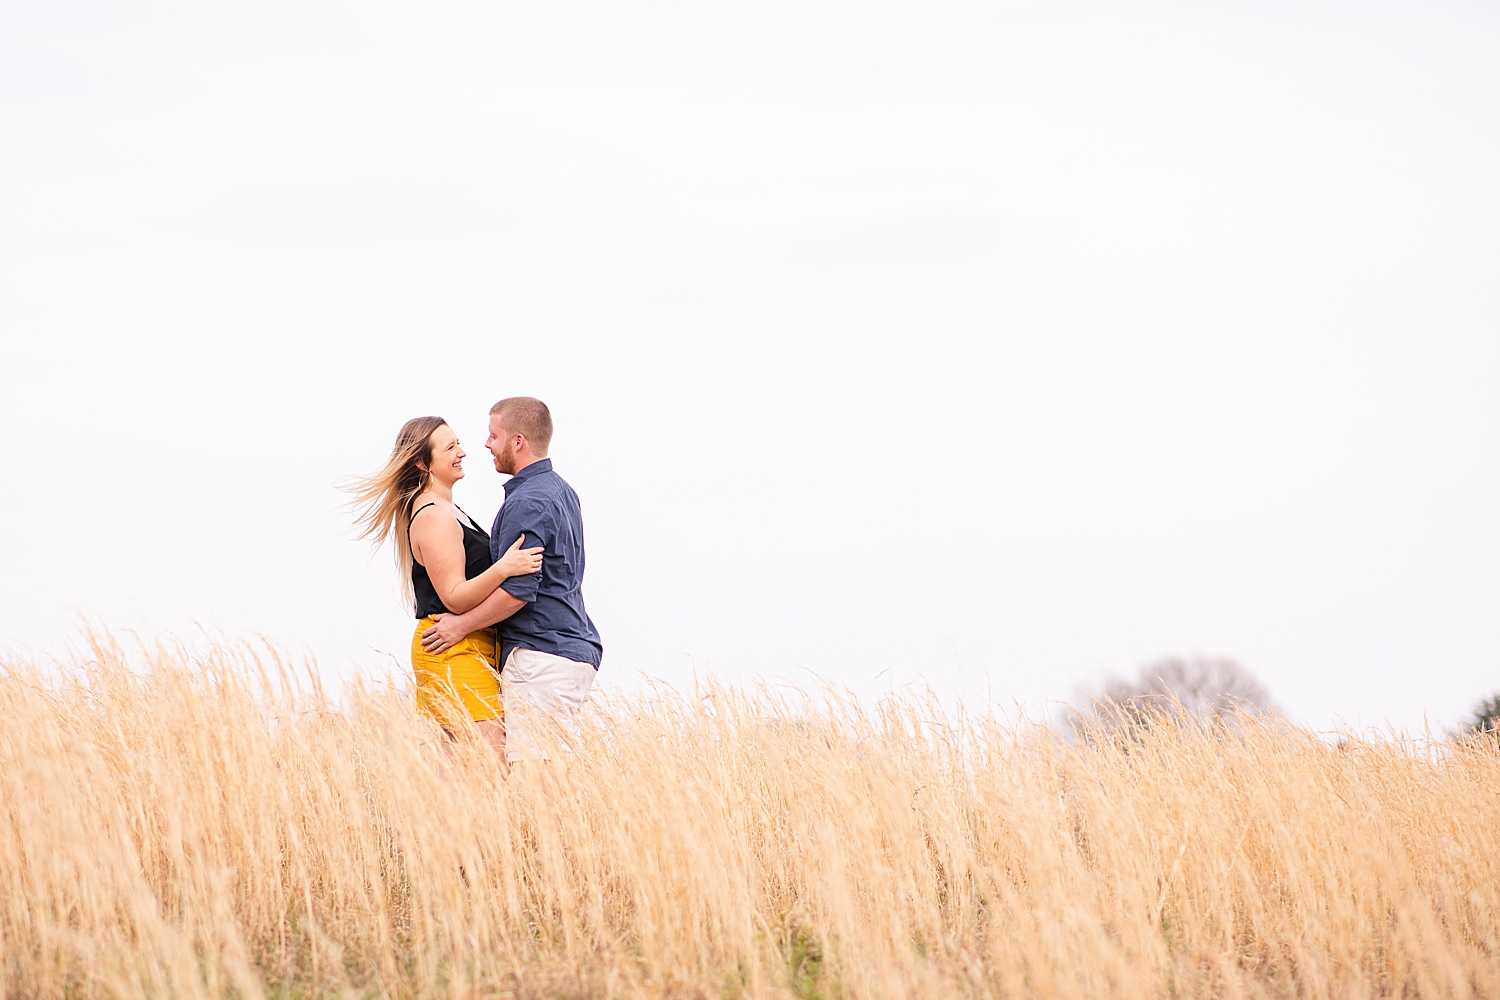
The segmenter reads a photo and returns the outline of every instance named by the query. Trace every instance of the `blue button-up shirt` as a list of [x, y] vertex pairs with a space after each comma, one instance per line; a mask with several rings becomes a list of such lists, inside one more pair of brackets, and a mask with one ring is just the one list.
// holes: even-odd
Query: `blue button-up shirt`
[[501, 665], [514, 647], [554, 654], [599, 668], [602, 658], [602, 644], [598, 633], [586, 612], [581, 589], [585, 565], [584, 541], [580, 501], [575, 491], [552, 469], [551, 459], [542, 459], [524, 468], [504, 484], [505, 497], [491, 531], [491, 555], [496, 561], [523, 533], [526, 537], [521, 548], [544, 546], [542, 569], [534, 575], [507, 578], [500, 587], [527, 604], [498, 624]]

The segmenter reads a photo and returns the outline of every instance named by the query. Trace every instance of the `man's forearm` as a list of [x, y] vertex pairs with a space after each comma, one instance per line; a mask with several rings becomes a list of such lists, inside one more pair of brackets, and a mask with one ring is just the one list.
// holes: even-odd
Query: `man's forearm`
[[526, 602], [511, 595], [502, 588], [496, 588], [484, 601], [472, 609], [455, 617], [466, 633], [487, 627], [507, 618], [525, 606]]

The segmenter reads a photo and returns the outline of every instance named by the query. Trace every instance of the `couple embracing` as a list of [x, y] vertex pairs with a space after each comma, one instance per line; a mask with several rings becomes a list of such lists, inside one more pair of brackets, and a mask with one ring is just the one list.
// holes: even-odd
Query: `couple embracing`
[[506, 762], [545, 756], [532, 731], [540, 719], [551, 718], [576, 735], [575, 717], [587, 700], [601, 662], [602, 645], [583, 602], [584, 546], [580, 503], [574, 490], [553, 470], [548, 454], [553, 422], [546, 404], [529, 396], [503, 399], [491, 407], [487, 443], [496, 471], [511, 477], [504, 485], [505, 498], [489, 534], [453, 501], [453, 485], [463, 477], [464, 451], [451, 427], [441, 417], [417, 417], [403, 424], [390, 459], [378, 474], [355, 480], [350, 489], [361, 537], [393, 541], [417, 620], [411, 648], [419, 711], [440, 723], [449, 739], [471, 723]]

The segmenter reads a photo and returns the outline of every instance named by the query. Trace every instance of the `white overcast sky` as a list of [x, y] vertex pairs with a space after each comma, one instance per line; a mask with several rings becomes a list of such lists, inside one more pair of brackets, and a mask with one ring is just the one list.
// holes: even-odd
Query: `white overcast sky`
[[390, 558], [349, 539], [333, 480], [379, 466], [404, 418], [444, 414], [474, 456], [458, 502], [487, 522], [502, 494], [481, 447], [490, 402], [533, 393], [554, 409], [556, 467], [583, 496], [589, 550], [586, 600], [606, 640], [606, 679], [687, 679], [694, 663], [733, 678], [823, 676], [867, 694], [924, 678], [941, 691], [1037, 706], [1166, 654], [1228, 654], [1252, 669], [1293, 717], [1312, 724], [1451, 725], [1500, 681], [1500, 9], [1490, 2], [896, 3], [130, 3], [0, 2], [0, 417], [6, 466], [0, 498], [0, 647], [57, 650], [83, 614], [147, 634], [201, 625], [267, 634], [340, 677], [406, 667], [411, 624], [398, 602]]

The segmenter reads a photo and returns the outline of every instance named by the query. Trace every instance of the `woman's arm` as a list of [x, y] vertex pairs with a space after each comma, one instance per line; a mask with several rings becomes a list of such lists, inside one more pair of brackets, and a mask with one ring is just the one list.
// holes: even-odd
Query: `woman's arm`
[[542, 547], [520, 550], [521, 538], [493, 566], [472, 579], [465, 579], [465, 558], [462, 529], [456, 520], [439, 506], [420, 514], [411, 523], [412, 554], [426, 569], [436, 591], [446, 607], [457, 613], [466, 612], [481, 603], [507, 578], [535, 573], [541, 568]]

